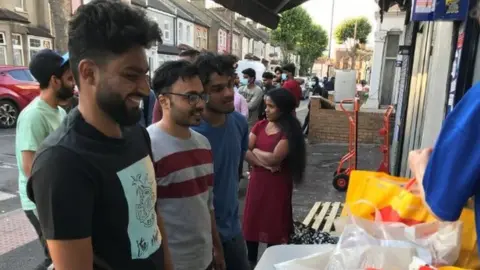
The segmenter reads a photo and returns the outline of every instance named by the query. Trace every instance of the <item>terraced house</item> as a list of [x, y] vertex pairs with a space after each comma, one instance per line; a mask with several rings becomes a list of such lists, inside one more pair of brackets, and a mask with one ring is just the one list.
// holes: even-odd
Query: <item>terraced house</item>
[[46, 48], [53, 48], [54, 40], [52, 33], [52, 24], [50, 6], [47, 0], [0, 0], [0, 65], [13, 65], [22, 66], [27, 65], [32, 57], [40, 50]]

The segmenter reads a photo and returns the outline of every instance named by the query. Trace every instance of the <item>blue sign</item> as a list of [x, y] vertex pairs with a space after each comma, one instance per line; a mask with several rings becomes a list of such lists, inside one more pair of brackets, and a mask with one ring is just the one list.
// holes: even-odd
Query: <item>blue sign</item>
[[459, 21], [463, 21], [467, 18], [468, 14], [469, 2], [468, 0], [437, 0], [436, 5], [434, 19], [436, 20]]
[[463, 21], [468, 17], [469, 0], [413, 0], [412, 13], [412, 21], [434, 21], [438, 20], [451, 21]]

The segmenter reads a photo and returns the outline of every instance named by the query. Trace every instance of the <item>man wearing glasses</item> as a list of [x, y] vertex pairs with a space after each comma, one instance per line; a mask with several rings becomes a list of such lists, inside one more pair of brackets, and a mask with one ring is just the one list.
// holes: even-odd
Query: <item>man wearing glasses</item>
[[163, 119], [147, 128], [150, 135], [155, 164], [154, 165], [157, 182], [157, 209], [163, 217], [166, 230], [169, 235], [168, 242], [172, 257], [173, 264], [177, 270], [206, 269], [225, 269], [223, 250], [219, 235], [217, 231], [213, 206], [213, 157], [208, 139], [199, 133], [190, 129], [190, 126], [197, 126], [201, 123], [203, 110], [208, 99], [199, 76], [197, 67], [186, 61], [172, 61], [164, 64], [156, 71], [153, 80], [153, 88], [158, 96], [158, 101], [163, 113]]

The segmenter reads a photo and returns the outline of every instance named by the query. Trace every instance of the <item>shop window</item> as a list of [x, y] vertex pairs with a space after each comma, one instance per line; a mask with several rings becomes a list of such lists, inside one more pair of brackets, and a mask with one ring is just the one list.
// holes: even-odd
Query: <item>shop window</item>
[[23, 66], [24, 64], [24, 58], [23, 49], [22, 36], [19, 34], [12, 34], [13, 57], [13, 64], [17, 66]]
[[5, 33], [1, 32], [0, 32], [0, 65], [5, 65], [7, 64], [6, 51], [6, 42]]
[[203, 37], [202, 35], [202, 48], [206, 48], [205, 49], [207, 48], [207, 43], [208, 39], [207, 32], [205, 29], [202, 33]]
[[165, 40], [170, 40], [170, 22], [168, 21], [164, 21], [164, 29], [163, 29], [164, 31], [163, 36]]
[[391, 105], [395, 75], [395, 67], [396, 61], [399, 45], [400, 37], [400, 33], [396, 32], [387, 34], [384, 52], [384, 61], [382, 71], [381, 92], [380, 105]]
[[24, 1], [26, 0], [15, 0], [15, 9], [19, 11], [25, 11], [25, 5]]
[[190, 25], [186, 25], [186, 40], [187, 44], [191, 44], [191, 27]]
[[183, 24], [184, 23], [180, 22], [178, 24], [178, 39], [177, 37], [178, 43], [181, 43], [183, 39]]
[[49, 39], [33, 37], [29, 36], [28, 38], [29, 62], [40, 50], [45, 49], [52, 49], [51, 40]]
[[201, 35], [199, 31], [200, 31], [197, 27], [196, 38], [195, 44], [196, 48], [200, 48], [201, 44]]

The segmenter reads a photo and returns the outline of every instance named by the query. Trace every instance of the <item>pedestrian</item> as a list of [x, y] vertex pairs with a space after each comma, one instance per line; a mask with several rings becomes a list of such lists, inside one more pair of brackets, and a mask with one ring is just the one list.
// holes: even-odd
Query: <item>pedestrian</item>
[[235, 111], [236, 111], [242, 114], [247, 120], [249, 116], [249, 111], [248, 104], [246, 100], [242, 95], [235, 91], [234, 93], [234, 97]]
[[294, 77], [296, 69], [295, 65], [292, 63], [290, 63], [285, 65], [282, 68], [283, 73], [282, 74], [282, 82], [283, 80], [282, 88], [286, 89], [286, 90], [290, 91], [295, 98], [297, 103], [295, 104], [297, 108], [300, 104], [301, 99], [302, 95], [302, 91], [300, 85], [298, 81], [296, 81]]
[[266, 107], [264, 99], [265, 93], [266, 93], [271, 90], [276, 88], [277, 87], [273, 84], [274, 76], [275, 75], [270, 72], [266, 72], [262, 74], [263, 79], [263, 83], [264, 87], [263, 92], [264, 94], [260, 103], [258, 111], [258, 120], [262, 120], [266, 118], [265, 111]]
[[246, 155], [246, 159], [253, 168], [250, 175], [242, 225], [244, 236], [247, 242], [248, 258], [253, 268], [257, 261], [259, 241], [265, 243], [269, 246], [280, 244], [287, 244], [293, 228], [292, 209], [292, 201], [293, 183], [302, 183], [306, 164], [306, 148], [300, 123], [291, 112], [295, 109], [296, 101], [288, 90], [280, 88], [269, 91], [266, 95], [265, 101], [267, 106], [266, 111], [267, 119], [260, 121], [253, 127], [249, 137], [249, 149]]
[[43, 270], [50, 266], [52, 262], [39, 222], [35, 204], [27, 197], [27, 181], [31, 174], [31, 170], [34, 157], [44, 139], [58, 127], [66, 115], [65, 110], [59, 105], [72, 97], [74, 93], [74, 83], [73, 76], [68, 64], [68, 55], [64, 57], [49, 49], [45, 49], [38, 52], [33, 58], [29, 65], [29, 69], [32, 74], [39, 83], [41, 91], [39, 96], [34, 99], [31, 103], [22, 110], [18, 118], [16, 129], [15, 152], [17, 161], [19, 194], [22, 207], [27, 217], [37, 233], [40, 242], [44, 251], [45, 259], [34, 269]]
[[279, 86], [280, 88], [283, 82], [282, 81], [282, 74], [283, 72], [280, 66], [277, 66], [274, 70], [275, 76], [274, 81], [274, 85], [279, 88]]
[[149, 136], [146, 129], [137, 124], [141, 113], [139, 105], [143, 97], [148, 96], [149, 90], [147, 79], [148, 63], [145, 51], [151, 43], [162, 40], [157, 23], [148, 19], [144, 12], [120, 1], [97, 0], [79, 7], [68, 25], [68, 42], [71, 69], [79, 88], [79, 105], [69, 113], [58, 129], [49, 135], [37, 152], [27, 187], [29, 198], [36, 203], [41, 227], [56, 269], [61, 270], [123, 269], [128, 270], [147, 269], [172, 269], [162, 218], [155, 212], [156, 186]]
[[[163, 119], [147, 128], [151, 139], [154, 161], [155, 175], [157, 179], [157, 211], [162, 215], [169, 241], [169, 247], [175, 269], [180, 270], [186, 270], [225, 269], [223, 250], [215, 222], [215, 217], [213, 205], [213, 157], [208, 139], [199, 133], [190, 129], [190, 126], [200, 125], [201, 115], [208, 100], [208, 96], [204, 91], [196, 66], [186, 61], [172, 61], [165, 63], [154, 72], [153, 87], [158, 95], [163, 113]], [[216, 255], [212, 258], [212, 249]]]
[[214, 173], [215, 177], [214, 186], [214, 205], [217, 227], [221, 238], [227, 270], [242, 270], [249, 269], [245, 243], [241, 230], [238, 210], [239, 206], [238, 195], [239, 176], [238, 169], [244, 158], [248, 145], [248, 125], [244, 116], [234, 110], [234, 97], [233, 84], [234, 72], [232, 61], [227, 56], [210, 53], [206, 53], [199, 56], [195, 64], [199, 70], [204, 89], [210, 95], [204, 111], [201, 124], [192, 128], [206, 137], [211, 145], [214, 161]]
[[237, 93], [241, 94], [245, 98], [248, 104], [249, 114], [248, 122], [251, 125], [258, 120], [258, 109], [263, 97], [263, 92], [261, 88], [255, 84], [256, 79], [256, 75], [255, 70], [251, 68], [248, 68], [242, 71], [244, 77], [239, 80], [242, 85]]

